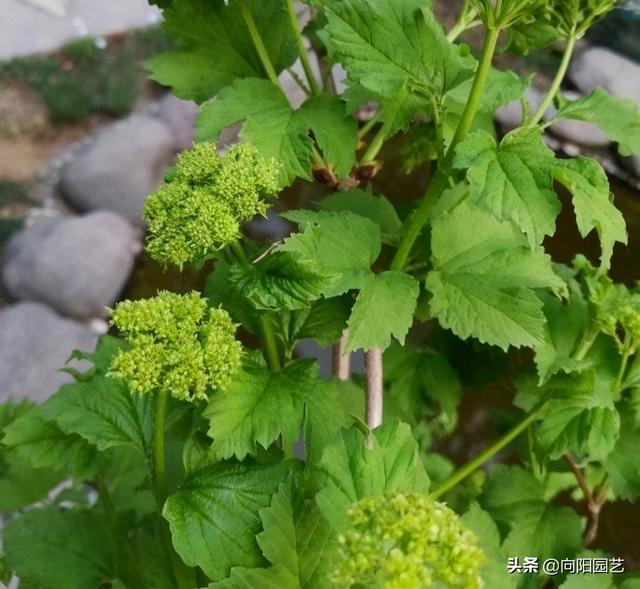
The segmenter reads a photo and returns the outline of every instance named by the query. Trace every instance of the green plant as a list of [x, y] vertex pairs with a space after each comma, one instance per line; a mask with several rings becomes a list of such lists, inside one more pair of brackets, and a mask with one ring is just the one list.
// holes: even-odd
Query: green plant
[[115, 115], [120, 115], [128, 113], [143, 90], [140, 62], [158, 51], [170, 48], [166, 35], [157, 27], [136, 33], [120, 42], [112, 42], [106, 47], [99, 47], [93, 36], [77, 40], [63, 47], [58, 54], [16, 58], [0, 66], [0, 81], [7, 83], [18, 82], [28, 84], [40, 95], [48, 110], [53, 123], [76, 122], [93, 113], [100, 112]]
[[[559, 159], [542, 141], [544, 111], [554, 101], [558, 117], [596, 122], [624, 154], [640, 152], [640, 112], [633, 102], [616, 99], [600, 89], [579, 100], [567, 101], [559, 91], [577, 39], [614, 4], [592, 0], [469, 0], [451, 32], [444, 33], [425, 0], [313, 0], [308, 28], [300, 31], [292, 0], [162, 0], [166, 27], [179, 46], [148, 61], [154, 79], [201, 103], [197, 144], [182, 154], [163, 185], [147, 202], [148, 252], [163, 264], [185, 265], [215, 262], [203, 295], [162, 293], [147, 301], [121, 302], [111, 316], [124, 339], [103, 336], [93, 354], [75, 353], [94, 365], [40, 406], [6, 403], [0, 415], [3, 424], [0, 509], [15, 513], [2, 534], [7, 566], [34, 588], [385, 589], [561, 586], [634, 589], [639, 581], [623, 575], [507, 574], [507, 558], [569, 559], [603, 555], [583, 549], [597, 543], [600, 514], [605, 501], [634, 500], [640, 495], [639, 353], [640, 289], [614, 283], [607, 275], [615, 244], [628, 241], [624, 220], [612, 201], [607, 176], [598, 162], [587, 158]], [[517, 387], [511, 410], [502, 413], [501, 435], [457, 469], [434, 445], [457, 427], [463, 383], [489, 380]], [[499, 140], [491, 116], [502, 104], [522, 98], [530, 81], [491, 65], [497, 49], [528, 51], [560, 39], [566, 51], [544, 103], [534, 114], [525, 107], [522, 125]], [[384, 164], [383, 145], [400, 132], [406, 132], [408, 168], [428, 162], [432, 176], [424, 195], [404, 218], [368, 185]], [[279, 243], [256, 244], [243, 233], [243, 222], [265, 213], [276, 192], [300, 179], [325, 184], [329, 193], [309, 208], [280, 213], [297, 228]], [[554, 264], [542, 243], [554, 232], [560, 207], [557, 186], [569, 190], [580, 235], [598, 232], [602, 252], [597, 268], [581, 256], [570, 265]], [[296, 344], [306, 338], [334, 348], [334, 377], [322, 379], [315, 361], [295, 357]], [[299, 109], [292, 109], [277, 80], [299, 57], [306, 79], [297, 79], [309, 97]], [[483, 24], [486, 33], [479, 59], [455, 40], [462, 31]], [[348, 73], [346, 94], [336, 97], [330, 80], [313, 68], [316, 55], [321, 73], [338, 61]], [[213, 147], [223, 127], [241, 122], [241, 144], [220, 155]], [[351, 374], [348, 352], [365, 352], [365, 378]], [[378, 110], [372, 119], [360, 125], [353, 113], [373, 102]], [[511, 445], [511, 465], [485, 466]], [[310, 58], [302, 34], [313, 42]]]

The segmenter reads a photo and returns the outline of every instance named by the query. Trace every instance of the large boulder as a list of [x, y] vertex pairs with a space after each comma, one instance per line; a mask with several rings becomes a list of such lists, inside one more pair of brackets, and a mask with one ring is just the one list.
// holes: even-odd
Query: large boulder
[[[94, 349], [98, 336], [87, 327], [74, 321], [62, 318], [42, 304], [29, 302], [22, 302], [0, 309], [0, 400], [28, 398], [38, 402], [42, 402], [62, 385], [72, 380], [70, 375], [61, 371], [74, 348], [90, 352]], [[80, 370], [89, 369], [89, 363], [74, 360], [68, 366]]]
[[572, 63], [569, 72], [569, 78], [581, 92], [588, 93], [598, 86], [601, 86], [611, 94], [619, 98], [634, 99], [640, 103], [640, 65], [608, 49], [600, 47], [589, 47], [578, 54]]
[[159, 101], [157, 116], [171, 131], [173, 135], [174, 147], [176, 151], [180, 151], [191, 148], [195, 138], [195, 122], [199, 112], [199, 106], [194, 102], [178, 98], [171, 94], [168, 94]]
[[122, 216], [106, 211], [100, 211], [77, 217], [39, 217], [29, 226], [12, 237], [5, 250], [2, 277], [5, 290], [15, 299], [27, 299], [46, 303], [64, 315], [78, 317], [96, 317], [104, 314], [105, 307], [113, 304], [126, 283], [134, 262], [135, 255], [141, 248], [137, 231]]
[[82, 211], [90, 211], [104, 209], [116, 212], [136, 223], [141, 223], [141, 212], [146, 197], [161, 184], [166, 170], [174, 159], [174, 136], [165, 124], [156, 118], [140, 115], [133, 115], [100, 130], [86, 148], [63, 168], [61, 176], [61, 189], [66, 198], [73, 206]]

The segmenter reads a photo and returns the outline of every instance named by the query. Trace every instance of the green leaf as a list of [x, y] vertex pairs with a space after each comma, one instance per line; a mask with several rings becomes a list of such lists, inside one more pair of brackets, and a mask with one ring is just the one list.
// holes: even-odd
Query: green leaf
[[509, 556], [501, 548], [501, 540], [498, 528], [487, 512], [482, 510], [477, 503], [473, 503], [469, 509], [461, 518], [463, 525], [475, 534], [484, 553], [487, 558], [481, 569], [481, 574], [485, 586], [494, 589], [515, 589], [517, 582], [514, 576], [508, 574], [505, 564]]
[[307, 360], [301, 360], [292, 363], [280, 372], [272, 373], [263, 368], [244, 368], [224, 393], [213, 395], [203, 415], [210, 420], [209, 435], [213, 438], [212, 451], [219, 459], [234, 456], [242, 460], [247, 454], [255, 454], [259, 446], [265, 449], [281, 437], [284, 447], [291, 447], [300, 434], [304, 426], [308, 454], [313, 457], [320, 453], [326, 442], [334, 437], [337, 431], [347, 423], [347, 418], [338, 401], [338, 389], [330, 383], [320, 378], [315, 364]]
[[315, 302], [308, 310], [299, 312], [296, 318], [296, 327], [293, 334], [293, 340], [308, 339], [313, 339], [322, 346], [327, 346], [336, 342], [341, 336], [343, 331], [346, 327], [351, 308], [350, 298], [346, 295], [327, 299], [323, 298]]
[[551, 172], [555, 162], [554, 153], [543, 144], [540, 130], [536, 127], [517, 129], [506, 135], [498, 145], [491, 135], [482, 131], [473, 132], [456, 149], [454, 166], [458, 168], [468, 168], [467, 176], [472, 199], [485, 209], [491, 212], [500, 220], [513, 220], [527, 236], [531, 249], [535, 249], [547, 235], [555, 233], [555, 220], [560, 208], [560, 203], [554, 192]]
[[549, 459], [558, 459], [568, 452], [592, 461], [604, 459], [611, 453], [619, 436], [620, 418], [614, 404], [612, 388], [609, 379], [600, 377], [593, 369], [569, 375], [558, 375], [549, 380], [547, 384], [539, 388], [529, 379], [522, 379], [518, 388], [525, 393], [545, 402], [545, 415], [537, 427], [536, 433]]
[[154, 398], [150, 395], [141, 395], [130, 393], [124, 385], [107, 377], [97, 376], [86, 382], [80, 382], [65, 385], [42, 405], [42, 413], [45, 419], [53, 421], [67, 434], [77, 434], [102, 451], [112, 447], [124, 445], [139, 452], [143, 456], [149, 456], [153, 432], [154, 411]]
[[79, 477], [87, 465], [91, 462], [93, 455], [93, 449], [79, 435], [64, 433], [55, 422], [45, 420], [40, 407], [33, 407], [6, 428], [3, 443], [24, 460], [28, 461], [35, 468], [51, 468], [55, 470], [63, 467], [67, 470], [73, 470]]
[[358, 124], [354, 117], [347, 115], [345, 102], [335, 96], [320, 95], [310, 98], [301, 108], [300, 113], [306, 120], [306, 127], [312, 131], [316, 141], [326, 160], [339, 178], [347, 177], [356, 162], [356, 150], [358, 146]]
[[[529, 80], [519, 76], [513, 71], [491, 68], [487, 82], [479, 103], [478, 109], [492, 114], [500, 107], [518, 99], [524, 94], [529, 85]], [[466, 105], [474, 79], [469, 78], [448, 91], [444, 98], [444, 105], [446, 109], [451, 103]]]
[[241, 133], [242, 139], [254, 145], [262, 157], [273, 157], [280, 165], [280, 185], [285, 186], [291, 184], [296, 177], [311, 180], [311, 161], [313, 141], [309, 134], [310, 130], [328, 162], [339, 176], [347, 176], [355, 162], [355, 153], [357, 146], [357, 123], [353, 117], [347, 116], [344, 103], [336, 97], [320, 96], [309, 99], [298, 111], [292, 108], [282, 90], [266, 80], [248, 78], [236, 82], [223, 90], [213, 99], [203, 105], [196, 125], [198, 140], [216, 140], [223, 129], [233, 123], [244, 122]]
[[470, 75], [471, 61], [462, 57], [460, 48], [448, 42], [440, 26], [422, 0], [410, 0], [400, 3], [393, 0], [345, 0], [331, 5], [326, 12], [328, 20], [323, 39], [328, 46], [330, 57], [344, 66], [348, 74], [350, 84], [355, 83], [385, 98], [396, 95], [406, 84], [418, 84], [427, 87], [428, 91], [438, 94], [463, 77]]
[[284, 252], [277, 252], [250, 266], [236, 265], [231, 267], [228, 279], [232, 286], [241, 297], [249, 301], [254, 308], [260, 310], [298, 310], [307, 308], [320, 297], [324, 284], [322, 278], [317, 275], [312, 268], [300, 262], [293, 256]]
[[484, 491], [480, 499], [481, 504], [498, 523], [505, 526], [509, 531], [502, 547], [507, 556], [523, 558], [525, 556], [536, 555], [540, 561], [549, 558], [559, 559], [572, 557], [581, 549], [582, 531], [582, 523], [578, 515], [570, 508], [550, 505], [545, 501], [543, 485], [533, 475], [521, 468], [496, 465], [492, 469], [487, 480]]
[[579, 285], [574, 279], [568, 280], [569, 297], [565, 300], [548, 293], [538, 293], [544, 304], [543, 311], [547, 321], [544, 342], [535, 348], [535, 361], [539, 378], [539, 384], [543, 384], [552, 376], [560, 371], [571, 372], [578, 370], [586, 366], [586, 362], [574, 359], [576, 350], [581, 341], [585, 328], [589, 323], [589, 310]]
[[223, 306], [225, 310], [229, 312], [234, 321], [239, 323], [250, 332], [255, 334], [259, 332], [259, 322], [252, 304], [238, 293], [235, 288], [230, 279], [231, 274], [236, 272], [235, 265], [231, 265], [227, 262], [223, 258], [216, 260], [213, 271], [207, 277], [204, 293], [212, 307]]
[[3, 532], [4, 546], [8, 564], [14, 569], [21, 579], [21, 585], [42, 589], [86, 589], [90, 587], [99, 587], [104, 580], [114, 577], [116, 547], [115, 539], [105, 520], [92, 513], [60, 510], [55, 508], [28, 511], [10, 523]]
[[429, 481], [420, 458], [417, 445], [408, 425], [396, 422], [386, 424], [374, 430], [370, 435], [354, 428], [342, 430], [335, 442], [326, 448], [318, 465], [315, 477], [319, 490], [316, 496], [316, 501], [325, 518], [336, 530], [340, 530], [344, 523], [348, 507], [362, 498], [388, 493], [407, 492], [415, 491], [424, 493], [428, 490]]
[[619, 152], [623, 155], [628, 156], [640, 153], [640, 110], [635, 100], [617, 98], [610, 95], [599, 86], [588, 95], [573, 101], [561, 100], [560, 106], [555, 118], [562, 118], [575, 119], [594, 123], [602, 129], [609, 139], [618, 143]]
[[308, 134], [307, 118], [299, 111], [294, 111], [280, 88], [268, 81], [255, 78], [248, 78], [237, 81], [220, 92], [216, 98], [203, 105], [196, 126], [198, 140], [216, 140], [223, 129], [232, 124], [244, 121], [241, 133], [242, 139], [254, 145], [262, 157], [273, 157], [280, 165], [280, 183], [283, 187], [291, 184], [296, 177], [311, 180], [310, 160], [312, 153], [312, 141]]
[[327, 279], [328, 283], [322, 293], [327, 297], [337, 296], [349, 290], [361, 288], [367, 277], [371, 275], [370, 267], [377, 258], [381, 250], [380, 228], [369, 219], [349, 212], [316, 212], [304, 210], [288, 211], [283, 217], [299, 224], [302, 232], [286, 238], [278, 250], [292, 253], [303, 263], [316, 269], [319, 275]]
[[[164, 10], [164, 28], [179, 44], [178, 50], [160, 54], [148, 60], [146, 64], [151, 72], [151, 79], [171, 87], [178, 97], [203, 102], [239, 78], [264, 77], [264, 71], [240, 11], [238, 2], [227, 3], [223, 0], [180, 0]], [[261, 0], [248, 0], [256, 25], [277, 72], [291, 65], [296, 59], [295, 39], [281, 1], [265, 2]]]
[[158, 514], [155, 514], [133, 532], [131, 542], [133, 548], [136, 567], [136, 571], [147, 587], [155, 589], [175, 589], [175, 582], [171, 565], [171, 555], [168, 550], [168, 543], [164, 540], [166, 532], [166, 524]]
[[332, 531], [316, 508], [292, 499], [291, 484], [284, 484], [274, 497], [270, 506], [261, 510], [260, 515], [264, 530], [256, 538], [265, 557], [273, 565], [268, 568], [258, 568], [250, 569], [239, 567], [232, 569], [230, 577], [218, 583], [211, 584], [208, 589], [246, 589], [250, 588], [271, 589], [330, 589], [332, 585], [328, 578], [327, 571], [331, 565], [330, 560], [334, 543]]
[[354, 351], [361, 348], [366, 351], [372, 348], [386, 349], [390, 345], [392, 335], [402, 344], [411, 326], [419, 292], [419, 286], [416, 280], [408, 274], [395, 271], [388, 271], [378, 275], [373, 275], [366, 279], [357, 298], [348, 322], [349, 332], [347, 351]]
[[457, 410], [461, 395], [461, 385], [458, 377], [445, 357], [431, 350], [421, 350], [413, 347], [394, 344], [384, 352], [384, 374], [388, 392], [385, 398], [385, 420], [393, 416], [414, 426], [424, 417], [425, 413], [435, 410], [434, 401], [439, 405], [449, 426], [455, 425], [457, 418]]
[[271, 465], [251, 465], [232, 462], [220, 462], [189, 474], [177, 491], [167, 499], [162, 513], [169, 522], [175, 549], [188, 566], [199, 566], [212, 580], [227, 576], [232, 566], [259, 566], [262, 562], [262, 556], [254, 536], [262, 529], [258, 510], [269, 505], [273, 494], [291, 469], [291, 463], [282, 461]]
[[324, 198], [317, 203], [318, 208], [322, 211], [343, 212], [348, 211], [369, 219], [379, 226], [383, 241], [392, 244], [397, 242], [402, 223], [394, 207], [385, 196], [375, 196], [369, 189], [354, 189], [346, 191], [336, 192]]
[[559, 160], [553, 170], [554, 178], [569, 190], [573, 196], [573, 202], [578, 228], [582, 237], [586, 237], [594, 228], [597, 232], [601, 243], [602, 252], [601, 257], [601, 269], [609, 269], [614, 243], [619, 242], [626, 244], [628, 240], [624, 218], [619, 210], [613, 205], [607, 176], [601, 165], [593, 159], [579, 157], [568, 160]]
[[13, 451], [2, 453], [0, 464], [0, 512], [6, 513], [16, 511], [45, 498], [54, 487], [66, 478], [67, 474], [56, 468], [35, 469], [29, 460]]
[[[461, 338], [475, 337], [481, 341], [507, 349], [509, 345], [520, 346], [535, 346], [543, 342], [545, 321], [541, 301], [533, 290], [537, 288], [562, 288], [564, 282], [553, 272], [549, 257], [540, 251], [532, 252], [526, 247], [526, 241], [520, 232], [509, 222], [500, 222], [492, 215], [465, 201], [451, 212], [433, 220], [432, 244], [434, 268], [427, 277], [426, 287], [433, 294], [430, 304], [431, 312], [441, 323]], [[483, 231], [469, 231], [474, 227], [481, 227]]]
[[640, 430], [630, 415], [624, 417], [620, 431], [620, 435], [612, 451], [603, 461], [603, 465], [608, 474], [610, 486], [613, 491], [619, 498], [631, 501], [635, 500], [640, 494], [640, 462], [637, 458], [640, 451]]

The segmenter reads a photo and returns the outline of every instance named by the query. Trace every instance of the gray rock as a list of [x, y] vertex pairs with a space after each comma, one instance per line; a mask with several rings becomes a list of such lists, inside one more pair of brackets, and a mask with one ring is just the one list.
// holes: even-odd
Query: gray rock
[[590, 93], [596, 86], [601, 86], [614, 96], [621, 98], [633, 99], [640, 102], [640, 65], [610, 50], [600, 47], [590, 47], [578, 54], [572, 63], [569, 72], [569, 79], [584, 93]]
[[141, 212], [146, 197], [162, 183], [164, 172], [174, 159], [174, 138], [167, 126], [157, 119], [140, 115], [134, 115], [99, 130], [91, 143], [63, 168], [61, 176], [62, 191], [71, 204], [82, 211], [106, 209], [119, 213], [135, 223], [141, 223]]
[[12, 237], [6, 248], [2, 273], [4, 287], [11, 297], [43, 302], [65, 315], [76, 317], [90, 317], [103, 315], [105, 307], [113, 304], [125, 285], [133, 265], [135, 254], [140, 248], [137, 233], [129, 223], [117, 214], [105, 210], [78, 217], [43, 217], [36, 219], [34, 223]]
[[169, 94], [160, 100], [158, 108], [157, 117], [171, 130], [174, 140], [174, 148], [178, 151], [184, 150], [191, 147], [195, 138], [195, 133], [194, 124], [199, 112], [199, 107], [195, 102], [181, 99]]
[[[563, 119], [555, 123], [548, 128], [549, 132], [561, 139], [572, 143], [576, 145], [595, 148], [604, 147], [608, 146], [610, 142], [608, 138], [597, 125], [583, 121], [567, 119]], [[581, 96], [579, 93], [567, 91], [562, 94], [569, 100], [578, 100]], [[545, 115], [544, 120], [550, 120], [555, 116], [557, 111], [554, 106], [550, 108]]]
[[[495, 119], [503, 132], [511, 131], [520, 125], [522, 118], [522, 106], [519, 100], [507, 104], [496, 111], [495, 115]], [[525, 96], [529, 103], [529, 109], [531, 113], [535, 112], [542, 102], [545, 95], [533, 87], [527, 89]]]
[[[43, 401], [63, 384], [72, 381], [71, 376], [58, 370], [64, 367], [71, 352], [75, 349], [90, 351], [94, 349], [97, 337], [90, 329], [74, 321], [62, 318], [42, 304], [23, 301], [0, 310], [0, 399], [4, 400], [10, 398], [18, 399], [26, 397], [38, 402]], [[89, 369], [89, 363], [74, 361], [68, 366], [80, 370]]]

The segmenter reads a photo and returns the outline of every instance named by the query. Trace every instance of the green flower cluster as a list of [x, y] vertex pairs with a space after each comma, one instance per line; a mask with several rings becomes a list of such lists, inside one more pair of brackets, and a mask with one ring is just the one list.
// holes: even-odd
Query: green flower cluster
[[598, 330], [614, 338], [620, 350], [627, 352], [635, 352], [640, 344], [640, 293], [637, 286], [632, 290], [623, 284], [613, 282], [610, 277], [601, 273], [583, 256], [578, 255], [573, 262], [574, 267], [582, 276], [586, 289], [586, 295], [590, 305], [594, 324]]
[[392, 496], [368, 498], [354, 504], [348, 511], [348, 528], [339, 538], [339, 561], [333, 576], [338, 587], [366, 589], [421, 589], [431, 587], [446, 587], [450, 589], [478, 589], [481, 585], [479, 571], [484, 561], [484, 554], [476, 545], [475, 535], [463, 528], [458, 517], [451, 509], [420, 494], [397, 494]]
[[268, 208], [265, 198], [274, 196], [277, 191], [278, 165], [275, 160], [261, 158], [254, 147], [248, 144], [239, 144], [230, 148], [225, 155], [219, 155], [214, 144], [202, 142], [181, 153], [175, 167], [167, 176], [165, 184], [147, 199], [144, 209], [144, 217], [148, 224], [147, 250], [153, 258], [163, 264], [173, 264], [181, 267], [187, 263], [196, 263], [217, 250], [235, 241], [238, 237], [241, 223], [259, 215], [265, 216]]
[[225, 388], [240, 367], [242, 346], [234, 337], [236, 328], [227, 312], [222, 309], [211, 309], [198, 293], [178, 294], [163, 291], [152, 299], [120, 302], [112, 312], [112, 322], [122, 333], [130, 345], [129, 349], [118, 352], [112, 361], [109, 376], [127, 381], [132, 390], [141, 393], [151, 393], [165, 387], [173, 397], [184, 400], [206, 399], [208, 390]]

